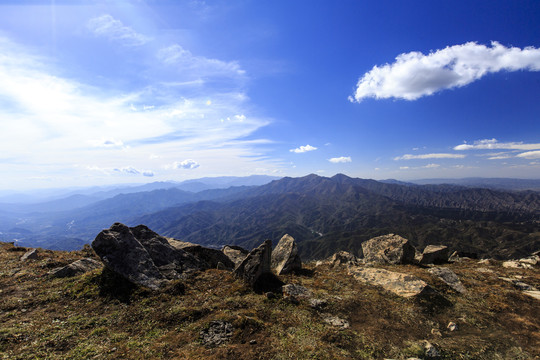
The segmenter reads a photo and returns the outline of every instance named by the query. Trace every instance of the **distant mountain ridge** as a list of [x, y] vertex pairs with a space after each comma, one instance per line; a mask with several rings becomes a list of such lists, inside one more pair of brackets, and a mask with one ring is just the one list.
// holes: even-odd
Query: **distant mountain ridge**
[[479, 253], [503, 257], [512, 254], [530, 251], [532, 247], [540, 247], [538, 221], [540, 194], [533, 192], [508, 192], [485, 189], [473, 189], [451, 185], [410, 186], [377, 182], [373, 180], [357, 179], [339, 174], [331, 178], [310, 175], [300, 178], [284, 178], [259, 187], [251, 188], [239, 194], [243, 198], [220, 203], [195, 203], [169, 209], [135, 219], [133, 223], [144, 223], [159, 233], [187, 241], [209, 245], [237, 244], [249, 248], [266, 238], [277, 239], [286, 232], [298, 240], [303, 255], [310, 258], [323, 257], [342, 248], [355, 251], [360, 250], [361, 242], [371, 237], [394, 231], [410, 238], [419, 248], [428, 243], [441, 243]]
[[[209, 246], [235, 244], [250, 248], [268, 238], [275, 240], [288, 233], [297, 239], [302, 255], [307, 258], [324, 257], [338, 250], [360, 251], [362, 241], [387, 233], [397, 233], [410, 239], [419, 248], [428, 243], [440, 243], [484, 255], [503, 257], [518, 256], [539, 246], [540, 193], [533, 191], [507, 191], [451, 185], [420, 185], [391, 181], [379, 181], [349, 177], [341, 174], [328, 178], [312, 174], [299, 178], [284, 177], [259, 186], [244, 186], [212, 189], [196, 192], [184, 191], [176, 186], [148, 191], [121, 194], [80, 207], [58, 212], [49, 212], [21, 215], [0, 210], [0, 240], [9, 241], [16, 238], [27, 245], [69, 249], [91, 241], [99, 231], [117, 221], [133, 226], [144, 224], [160, 234]], [[235, 182], [241, 178], [218, 178], [213, 185], [205, 184], [201, 179], [190, 181], [183, 185], [198, 188], [206, 186], [222, 187]], [[144, 188], [171, 185], [153, 183]], [[257, 182], [265, 179], [251, 178]]]

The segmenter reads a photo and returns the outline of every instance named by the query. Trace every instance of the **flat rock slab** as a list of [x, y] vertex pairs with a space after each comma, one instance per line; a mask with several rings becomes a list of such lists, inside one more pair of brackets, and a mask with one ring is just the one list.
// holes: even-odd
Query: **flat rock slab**
[[431, 274], [436, 276], [445, 283], [453, 289], [458, 292], [463, 294], [467, 292], [466, 288], [463, 285], [458, 277], [454, 272], [449, 269], [442, 267], [433, 267], [428, 270]]
[[540, 291], [536, 291], [526, 290], [527, 291], [523, 291], [523, 293], [534, 298], [538, 300], [540, 300]]
[[33, 260], [39, 259], [38, 258], [38, 256], [37, 249], [30, 249], [32, 250], [28, 250], [20, 259], [20, 261]]
[[71, 277], [77, 276], [93, 270], [98, 269], [103, 267], [102, 263], [96, 260], [89, 258], [83, 258], [85, 259], [78, 260], [68, 265], [51, 270], [49, 273], [50, 276], [58, 278]]
[[430, 289], [427, 283], [412, 275], [394, 272], [383, 269], [373, 268], [350, 268], [349, 273], [356, 279], [366, 283], [383, 287], [386, 290], [403, 297], [411, 297], [416, 296]]

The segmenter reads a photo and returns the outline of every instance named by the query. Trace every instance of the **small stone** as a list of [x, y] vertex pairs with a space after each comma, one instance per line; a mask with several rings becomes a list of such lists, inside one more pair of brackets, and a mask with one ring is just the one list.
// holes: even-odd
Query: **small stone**
[[447, 324], [447, 329], [452, 332], [458, 330], [458, 325], [454, 322], [449, 322], [448, 326]]
[[200, 338], [204, 345], [211, 347], [213, 346], [217, 346], [227, 341], [233, 334], [233, 327], [231, 323], [220, 320], [215, 321], [211, 321], [207, 328], [202, 330], [200, 333]]
[[461, 282], [458, 277], [454, 272], [447, 268], [441, 267], [434, 267], [428, 270], [432, 274], [436, 276], [457, 292], [462, 293], [466, 293], [467, 291]]
[[249, 344], [252, 345], [256, 345], [257, 343], [257, 341], [255, 340], [250, 340]]
[[325, 307], [326, 307], [328, 303], [326, 300], [320, 299], [315, 299], [313, 298], [309, 300], [309, 303], [310, 307], [316, 310], [320, 310]]
[[428, 359], [431, 358], [436, 358], [440, 357], [440, 354], [436, 347], [427, 341], [425, 341], [425, 347], [424, 345], [425, 351], [425, 355]]
[[306, 299], [312, 297], [312, 293], [310, 290], [303, 286], [296, 284], [289, 284], [282, 286], [283, 295], [293, 296], [296, 298], [302, 298]]
[[538, 300], [540, 300], [540, 291], [533, 291], [525, 290], [527, 291], [523, 291], [523, 293]]
[[322, 317], [325, 322], [333, 326], [343, 329], [349, 328], [350, 326], [349, 322], [346, 320], [330, 314], [321, 314]]
[[431, 334], [436, 336], [441, 337], [442, 335], [439, 329], [435, 329], [435, 328], [431, 330]]
[[265, 295], [267, 298], [268, 299], [276, 299], [277, 297], [277, 295], [272, 292], [266, 292]]

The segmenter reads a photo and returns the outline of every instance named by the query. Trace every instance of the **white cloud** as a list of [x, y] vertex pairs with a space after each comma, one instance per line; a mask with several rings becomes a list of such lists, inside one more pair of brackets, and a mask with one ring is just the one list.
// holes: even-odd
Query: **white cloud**
[[535, 150], [540, 149], [540, 143], [533, 144], [526, 144], [522, 142], [511, 142], [501, 143], [497, 141], [499, 140], [492, 138], [494, 139], [488, 139], [478, 140], [471, 144], [467, 144], [467, 143], [455, 146], [453, 150], [461, 150], [459, 151], [468, 150], [485, 150], [502, 149], [525, 150]]
[[303, 153], [311, 151], [317, 150], [317, 147], [314, 147], [308, 144], [307, 145], [298, 147], [298, 148], [288, 150], [291, 152], [298, 153]]
[[540, 150], [535, 150], [537, 151], [530, 151], [518, 154], [517, 157], [529, 159], [540, 159]]
[[471, 42], [460, 45], [449, 46], [426, 55], [420, 52], [411, 52], [398, 55], [394, 63], [380, 66], [375, 66], [359, 80], [355, 94], [350, 100], [359, 102], [365, 98], [374, 98], [378, 99], [395, 98], [410, 100], [414, 100], [424, 96], [431, 95], [441, 90], [465, 86], [481, 78], [489, 73], [493, 73], [501, 71], [515, 71], [519, 70], [540, 71], [540, 49], [532, 47], [521, 48], [513, 47], [506, 47], [495, 41], [491, 43], [491, 47]]
[[140, 171], [130, 166], [129, 167], [117, 168], [113, 169], [113, 171], [123, 173], [129, 174], [136, 175], [140, 174]]
[[103, 138], [99, 140], [90, 140], [89, 142], [92, 146], [96, 147], [111, 148], [122, 148], [124, 147], [124, 143], [120, 140], [110, 139], [105, 139]]
[[352, 162], [352, 161], [351, 157], [335, 157], [337, 158], [332, 158], [328, 159], [329, 162], [334, 163], [347, 163]]
[[441, 166], [439, 164], [431, 163], [432, 164], [428, 164], [423, 167], [425, 168], [437, 168]]
[[176, 169], [194, 169], [199, 167], [200, 165], [199, 163], [192, 159], [186, 159], [186, 160], [179, 162], [174, 162], [171, 167], [171, 168]]
[[160, 49], [157, 54], [157, 58], [165, 64], [167, 65], [179, 67], [180, 71], [193, 71], [199, 76], [214, 75], [231, 76], [240, 76], [245, 75], [245, 71], [241, 69], [240, 65], [235, 61], [227, 62], [216, 59], [208, 58], [201, 56], [195, 56], [188, 50], [177, 44], [175, 44], [168, 47]]
[[90, 19], [87, 24], [88, 29], [98, 36], [103, 36], [111, 40], [116, 41], [126, 46], [140, 46], [147, 43], [152, 39], [137, 32], [130, 27], [126, 26], [119, 20], [115, 19], [110, 14], [103, 14], [105, 15]]
[[402, 160], [423, 159], [433, 159], [452, 158], [454, 159], [459, 158], [463, 158], [467, 155], [460, 154], [442, 153], [432, 153], [430, 154], [421, 154], [419, 155], [407, 154], [400, 156], [394, 158], [395, 161]]

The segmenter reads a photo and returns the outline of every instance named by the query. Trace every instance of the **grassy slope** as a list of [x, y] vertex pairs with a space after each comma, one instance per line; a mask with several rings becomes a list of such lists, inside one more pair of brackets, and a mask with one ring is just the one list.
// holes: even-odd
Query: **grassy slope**
[[[12, 359], [142, 359], [374, 359], [391, 358], [400, 359], [421, 354], [421, 340], [429, 340], [441, 351], [444, 359], [531, 359], [540, 358], [540, 301], [526, 296], [497, 276], [523, 275], [523, 281], [540, 288], [540, 270], [503, 269], [498, 263], [489, 267], [494, 273], [477, 272], [477, 263], [472, 261], [447, 265], [458, 274], [469, 291], [468, 295], [459, 295], [421, 268], [410, 266], [387, 266], [391, 270], [414, 274], [428, 282], [442, 295], [428, 299], [404, 299], [372, 286], [360, 283], [348, 276], [345, 269], [334, 270], [325, 265], [317, 267], [309, 263], [304, 274], [281, 277], [283, 281], [301, 284], [311, 289], [316, 297], [328, 300], [327, 312], [349, 320], [351, 327], [342, 331], [325, 323], [318, 312], [312, 309], [304, 302], [294, 305], [280, 298], [271, 300], [262, 295], [255, 294], [226, 271], [212, 270], [201, 273], [160, 293], [151, 293], [143, 289], [130, 289], [112, 292], [103, 284], [100, 270], [70, 279], [52, 279], [46, 276], [49, 269], [86, 256], [95, 256], [90, 249], [74, 252], [56, 252], [41, 250], [39, 259], [22, 263], [19, 258], [24, 252], [14, 250], [12, 245], [0, 242], [0, 357]], [[229, 320], [234, 326], [234, 334], [228, 343], [214, 348], [204, 347], [199, 340], [199, 332], [211, 321], [217, 319]], [[450, 333], [445, 327], [450, 320], [459, 324], [459, 330]], [[441, 336], [432, 334], [432, 329], [440, 329]]]

